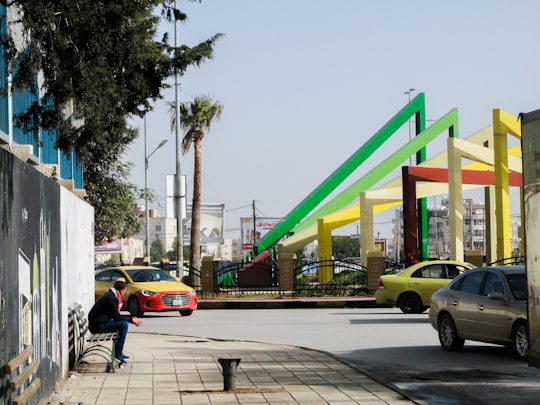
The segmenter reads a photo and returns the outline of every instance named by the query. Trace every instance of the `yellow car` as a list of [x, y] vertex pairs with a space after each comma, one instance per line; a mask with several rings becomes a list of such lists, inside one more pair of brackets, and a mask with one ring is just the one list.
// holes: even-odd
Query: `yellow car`
[[422, 313], [429, 307], [432, 294], [449, 283], [454, 278], [465, 270], [469, 270], [475, 267], [474, 265], [464, 262], [445, 260], [436, 260], [434, 261], [428, 261], [415, 264], [397, 273], [380, 276], [378, 283], [378, 288], [375, 295], [377, 305], [389, 307], [398, 306], [405, 313]]
[[172, 277], [169, 273], [159, 268], [147, 266], [120, 266], [104, 269], [95, 274], [95, 296], [96, 300], [111, 288], [116, 280], [123, 279], [127, 284], [127, 290], [124, 296], [123, 308], [127, 310], [134, 316], [140, 317], [146, 312], [178, 311], [183, 316], [190, 316], [198, 305], [197, 296], [194, 289]]

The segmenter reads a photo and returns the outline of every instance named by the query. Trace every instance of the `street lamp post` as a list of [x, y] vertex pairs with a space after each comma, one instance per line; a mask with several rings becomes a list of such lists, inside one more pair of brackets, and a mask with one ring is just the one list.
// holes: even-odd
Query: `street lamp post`
[[[176, 152], [176, 162], [175, 193], [174, 197], [175, 205], [175, 210], [177, 222], [177, 248], [178, 254], [176, 276], [181, 277], [183, 273], [184, 256], [183, 255], [183, 221], [185, 198], [185, 194], [182, 186], [181, 155], [181, 131], [180, 96], [180, 73], [177, 67], [174, 71], [175, 108], [175, 115], [176, 119], [175, 124]], [[179, 21], [175, 18], [174, 29], [174, 45], [177, 49], [179, 38]], [[174, 8], [177, 9], [178, 0], [174, 0]]]
[[166, 139], [162, 140], [159, 144], [151, 153], [147, 154], [146, 129], [146, 115], [144, 118], [144, 133], [145, 165], [145, 188], [144, 190], [145, 208], [146, 235], [145, 240], [146, 243], [145, 250], [146, 248], [145, 255], [150, 261], [150, 251], [149, 242], [150, 238], [149, 221], [149, 209], [148, 204], [149, 200], [148, 195], [148, 177], [149, 159], [156, 151], [167, 143]]
[[[403, 93], [408, 95], [408, 101], [410, 104], [411, 98], [411, 93], [416, 90], [414, 88], [411, 88]], [[411, 121], [409, 116], [408, 123], [409, 141], [410, 143], [412, 139], [411, 136]], [[410, 166], [412, 166], [412, 157], [409, 158], [410, 162]]]

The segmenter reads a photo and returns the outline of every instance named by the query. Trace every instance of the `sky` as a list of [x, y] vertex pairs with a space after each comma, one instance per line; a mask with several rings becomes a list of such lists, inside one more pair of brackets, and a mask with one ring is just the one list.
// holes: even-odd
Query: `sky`
[[[203, 167], [202, 202], [225, 204], [224, 238], [240, 238], [240, 217], [251, 217], [253, 200], [259, 217], [284, 217], [370, 138], [408, 102], [408, 91], [412, 88], [411, 97], [425, 92], [427, 125], [457, 107], [459, 116], [459, 137], [463, 139], [492, 124], [492, 109], [502, 109], [514, 116], [540, 108], [540, 56], [538, 50], [540, 3], [536, 0], [503, 1], [499, 0], [408, 1], [388, 0], [203, 0], [199, 2], [179, 0], [179, 8], [188, 15], [188, 21], [180, 26], [178, 43], [193, 46], [220, 32], [225, 35], [216, 43], [214, 58], [197, 67], [190, 67], [180, 82], [180, 102], [190, 102], [197, 95], [207, 95], [224, 104], [221, 119], [213, 123], [203, 142]], [[156, 101], [146, 120], [146, 138], [148, 154], [164, 139], [168, 143], [149, 157], [148, 185], [155, 193], [156, 201], [149, 206], [165, 216], [165, 177], [176, 172], [176, 136], [171, 130], [167, 102], [174, 101], [173, 87], [164, 92], [164, 99]], [[409, 140], [409, 128], [405, 125], [340, 187], [330, 198], [344, 189]], [[133, 165], [129, 181], [144, 188], [144, 120], [136, 118], [129, 123], [141, 132], [124, 158]], [[187, 180], [187, 203], [192, 199], [193, 151], [181, 156], [181, 169]], [[374, 230], [381, 237], [391, 236], [391, 212], [376, 215]], [[446, 148], [446, 139], [442, 136], [427, 147], [427, 159]], [[333, 234], [356, 234], [357, 227], [352, 223]], [[160, 27], [174, 38], [174, 24], [164, 24]], [[397, 177], [401, 171], [396, 171], [380, 182], [375, 188]], [[436, 198], [427, 205], [438, 204]]]

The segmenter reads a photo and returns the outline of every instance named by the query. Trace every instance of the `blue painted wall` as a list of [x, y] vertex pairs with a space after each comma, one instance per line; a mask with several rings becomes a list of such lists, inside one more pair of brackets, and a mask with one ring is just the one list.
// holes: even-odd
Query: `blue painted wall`
[[[60, 178], [64, 180], [73, 180], [75, 189], [80, 189], [84, 188], [83, 180], [83, 170], [78, 163], [75, 152], [71, 151], [67, 153], [59, 152], [55, 146], [57, 138], [57, 134], [55, 130], [40, 131], [37, 140], [33, 133], [25, 131], [13, 124], [13, 135], [12, 142], [19, 144], [33, 145], [33, 153], [31, 160], [36, 164], [54, 164], [59, 165]], [[32, 91], [27, 90], [21, 91], [14, 91], [12, 95], [12, 113], [14, 117], [23, 112], [25, 112], [30, 105], [37, 100], [37, 88]], [[0, 95], [0, 142], [9, 142], [8, 133], [9, 124], [8, 107], [8, 97], [5, 95]], [[0, 89], [3, 90], [7, 89], [8, 81], [8, 72], [4, 49], [0, 45]], [[6, 32], [6, 8], [0, 4], [0, 34], [4, 35]]]

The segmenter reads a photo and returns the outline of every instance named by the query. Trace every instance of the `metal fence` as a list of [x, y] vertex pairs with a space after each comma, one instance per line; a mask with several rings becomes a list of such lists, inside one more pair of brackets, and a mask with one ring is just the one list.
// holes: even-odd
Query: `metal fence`
[[[363, 266], [358, 258], [307, 262], [301, 262], [293, 269], [294, 288], [291, 292], [280, 287], [279, 280], [279, 268], [277, 260], [273, 258], [265, 262], [226, 262], [218, 261], [214, 263], [214, 289], [211, 295], [215, 295], [235, 297], [266, 296], [323, 297], [371, 296], [376, 291], [368, 289], [368, 276], [367, 267]], [[192, 285], [191, 279], [192, 275], [200, 280], [200, 269], [184, 267], [181, 277], [187, 284]], [[385, 261], [385, 274], [391, 274], [404, 268], [407, 264]], [[512, 257], [488, 264], [493, 265], [524, 264], [524, 257]], [[319, 283], [319, 275], [324, 272], [331, 272], [332, 276], [331, 281], [327, 283]], [[166, 270], [176, 270], [176, 264], [166, 268]], [[208, 295], [202, 293], [200, 287], [195, 287], [201, 296]]]
[[[367, 287], [367, 268], [358, 262], [346, 260], [332, 260], [303, 263], [293, 269], [294, 285], [293, 291], [288, 291], [280, 287], [279, 280], [279, 268], [276, 261], [261, 263], [252, 262], [248, 263], [229, 263], [221, 266], [218, 261], [214, 269], [214, 294], [236, 297], [261, 295], [305, 297], [344, 296], [364, 296], [371, 295], [375, 292]], [[329, 271], [333, 274], [331, 282], [323, 284], [319, 283], [319, 273]], [[403, 266], [391, 264], [385, 271], [390, 272]], [[194, 268], [192, 272], [199, 272]]]
[[279, 269], [276, 263], [272, 261], [271, 263], [260, 263], [256, 262], [244, 263], [231, 263], [220, 266], [218, 265], [214, 270], [214, 293], [228, 293], [234, 295], [271, 293], [274, 294], [280, 294], [279, 279]]

